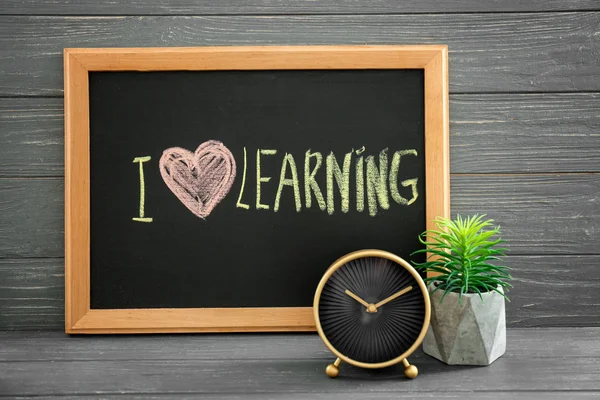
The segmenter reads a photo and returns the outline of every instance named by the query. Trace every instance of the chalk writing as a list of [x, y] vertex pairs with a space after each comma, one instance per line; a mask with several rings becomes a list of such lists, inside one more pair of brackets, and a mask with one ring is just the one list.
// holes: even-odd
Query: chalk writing
[[233, 155], [220, 141], [210, 140], [201, 144], [194, 153], [182, 148], [174, 147], [165, 150], [159, 162], [160, 173], [165, 183], [173, 193], [192, 213], [200, 218], [205, 219], [229, 192], [236, 175], [236, 164]]
[[236, 207], [245, 209], [249, 209], [250, 205], [242, 203], [243, 191], [243, 190], [245, 186], [246, 177], [247, 159], [246, 147], [244, 147], [243, 150], [244, 157], [243, 170], [241, 189], [236, 203]]
[[417, 186], [418, 178], [408, 179], [401, 182], [402, 186], [405, 187], [411, 186], [412, 190], [412, 198], [408, 200], [399, 194], [398, 187], [398, 172], [400, 167], [401, 157], [409, 155], [417, 156], [417, 151], [413, 149], [408, 150], [403, 150], [395, 152], [392, 158], [391, 168], [389, 181], [390, 183], [390, 192], [392, 197], [398, 204], [405, 205], [410, 205], [414, 203], [418, 197]]
[[[318, 152], [312, 153], [310, 149], [305, 154], [305, 166], [304, 170], [305, 182], [305, 194], [306, 208], [311, 208], [312, 204], [312, 199], [311, 190], [314, 194], [318, 205], [321, 210], [326, 210], [326, 202], [315, 178], [318, 171], [322, 164], [322, 155]], [[313, 170], [310, 167], [310, 159], [314, 157], [317, 160]]]
[[364, 178], [364, 169], [363, 156], [360, 155], [366, 150], [364, 146], [355, 152], [359, 157], [357, 159], [355, 164], [356, 166], [356, 208], [358, 212], [364, 211], [364, 184], [363, 186]]
[[410, 186], [411, 188], [412, 195], [413, 197], [404, 204], [402, 201], [397, 202], [400, 204], [407, 205], [407, 206], [412, 204], [417, 200], [418, 196], [418, 192], [417, 188], [418, 178], [414, 178], [412, 179], [408, 179], [401, 182], [401, 184], [405, 187], [406, 187]]
[[139, 213], [139, 217], [132, 218], [133, 221], [142, 222], [148, 223], [153, 221], [153, 219], [144, 216], [145, 212], [144, 213], [145, 201], [145, 189], [144, 172], [143, 163], [151, 160], [151, 156], [147, 156], [143, 157], [138, 157], [134, 158], [133, 163], [139, 163], [139, 174], [140, 190]]
[[[365, 211], [365, 195], [369, 215], [375, 217], [380, 209], [387, 211], [390, 207], [390, 198], [399, 205], [410, 206], [418, 199], [418, 177], [413, 177], [399, 182], [399, 173], [403, 160], [407, 157], [419, 157], [415, 148], [394, 151], [389, 164], [387, 148], [380, 151], [377, 160], [375, 155], [362, 156], [366, 150], [364, 146], [357, 150], [351, 150], [345, 154], [341, 167], [333, 151], [324, 158], [321, 152], [314, 152], [310, 149], [304, 153], [304, 190], [301, 192], [301, 182], [294, 156], [286, 151], [282, 159], [277, 189], [273, 203], [273, 212], [279, 211], [282, 206], [282, 196], [285, 186], [293, 189], [294, 206], [297, 213], [302, 210], [302, 194], [304, 194], [304, 207], [312, 208], [313, 196], [320, 210], [332, 215], [338, 202], [341, 213], [348, 213], [350, 209], [351, 170], [354, 165], [356, 211], [361, 212]], [[232, 154], [221, 142], [209, 140], [198, 147], [194, 153], [182, 148], [175, 147], [165, 150], [159, 162], [161, 175], [167, 186], [190, 211], [200, 218], [206, 218], [228, 193], [236, 176], [236, 163]], [[263, 175], [261, 168], [264, 157], [277, 155], [278, 151], [274, 149], [256, 149], [256, 191], [255, 210], [270, 210], [272, 205], [262, 202], [261, 187], [271, 181], [272, 177]], [[151, 156], [135, 158], [133, 162], [139, 164], [140, 186], [140, 201], [139, 216], [131, 219], [141, 222], [152, 222], [152, 218], [144, 217], [145, 189], [143, 163], [150, 161]], [[248, 165], [247, 150], [244, 146], [242, 180], [236, 204], [237, 208], [250, 210], [251, 206], [243, 201]], [[321, 191], [317, 178], [324, 167], [325, 192]], [[399, 185], [410, 190], [412, 197], [405, 197], [400, 192]], [[340, 200], [336, 203], [336, 190]]]
[[375, 165], [374, 156], [369, 156], [365, 159], [367, 170], [366, 178], [367, 188], [367, 194], [369, 213], [371, 216], [375, 216], [378, 210], [377, 205], [386, 210], [390, 207], [387, 186], [388, 177], [387, 172], [388, 167], [387, 154], [387, 148], [380, 152], [379, 159], [379, 168]]
[[[297, 170], [294, 158], [293, 158], [292, 154], [286, 153], [284, 157], [281, 169], [279, 184], [275, 199], [274, 210], [275, 212], [278, 211], [281, 197], [282, 190], [284, 186], [289, 186], [293, 187], [296, 211], [300, 213], [301, 207], [300, 187], [299, 184]], [[291, 172], [292, 178], [286, 178], [286, 173], [288, 164]]]
[[[417, 151], [413, 149], [395, 151], [389, 164], [388, 148], [381, 150], [377, 158], [373, 155], [363, 156], [366, 150], [364, 146], [357, 150], [352, 149], [345, 154], [341, 166], [333, 151], [324, 158], [321, 152], [314, 152], [310, 149], [304, 153], [303, 184], [304, 191], [301, 190], [301, 182], [294, 156], [286, 152], [282, 158], [278, 184], [273, 204], [273, 211], [276, 212], [282, 208], [282, 194], [285, 187], [292, 187], [294, 197], [294, 206], [297, 213], [302, 210], [302, 193], [304, 197], [304, 205], [308, 210], [313, 204], [313, 196], [321, 212], [326, 210], [329, 215], [334, 214], [338, 202], [341, 213], [348, 213], [350, 209], [351, 176], [355, 177], [356, 211], [361, 212], [365, 211], [365, 194], [369, 216], [377, 216], [380, 209], [387, 210], [391, 207], [390, 198], [400, 205], [409, 206], [415, 202], [419, 195], [417, 177], [398, 181], [401, 161], [408, 156], [417, 157]], [[274, 156], [279, 152], [274, 149], [256, 149], [256, 196], [255, 209], [270, 210], [271, 206], [263, 197], [262, 189], [273, 177], [264, 176], [262, 161], [265, 156]], [[244, 168], [238, 201], [236, 207], [249, 210], [250, 206], [242, 202], [246, 182], [247, 156], [246, 148], [244, 148]], [[405, 188], [411, 188], [412, 198], [404, 197], [400, 192], [399, 184]], [[325, 180], [325, 192], [320, 188], [318, 181], [319, 173]], [[336, 190], [340, 199], [336, 202]], [[352, 165], [355, 170], [352, 176]]]
[[327, 166], [326, 170], [327, 176], [327, 208], [329, 215], [333, 214], [335, 206], [334, 205], [334, 192], [333, 183], [334, 177], [340, 192], [341, 200], [341, 208], [344, 213], [348, 212], [349, 206], [349, 181], [351, 157], [354, 151], [352, 150], [344, 156], [343, 171], [341, 170], [332, 151], [327, 157], [326, 162]]
[[261, 202], [261, 183], [266, 183], [270, 181], [272, 177], [261, 177], [261, 170], [260, 172], [261, 164], [261, 155], [275, 155], [277, 152], [277, 150], [262, 149], [258, 149], [256, 155], [256, 209], [264, 209], [268, 210], [270, 208], [269, 205], [263, 204]]

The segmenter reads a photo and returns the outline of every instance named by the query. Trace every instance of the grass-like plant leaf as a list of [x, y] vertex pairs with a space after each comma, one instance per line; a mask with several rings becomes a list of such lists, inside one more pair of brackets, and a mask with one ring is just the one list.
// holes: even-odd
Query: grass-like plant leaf
[[436, 273], [437, 276], [425, 278], [426, 283], [434, 283], [432, 293], [438, 290], [444, 291], [440, 301], [449, 293], [454, 292], [458, 293], [460, 302], [464, 294], [475, 293], [483, 300], [482, 294], [491, 291], [496, 291], [509, 300], [505, 293], [512, 286], [508, 281], [512, 279], [507, 266], [497, 266], [489, 263], [495, 261], [501, 261], [507, 249], [498, 247], [504, 240], [494, 237], [500, 234], [500, 228], [493, 225], [494, 220], [484, 219], [486, 215], [476, 215], [464, 218], [458, 215], [455, 220], [440, 218], [434, 221], [439, 229], [425, 231], [419, 237], [420, 242], [426, 248], [415, 251], [412, 255], [428, 253], [426, 261], [421, 263], [413, 262], [416, 268], [424, 271]]

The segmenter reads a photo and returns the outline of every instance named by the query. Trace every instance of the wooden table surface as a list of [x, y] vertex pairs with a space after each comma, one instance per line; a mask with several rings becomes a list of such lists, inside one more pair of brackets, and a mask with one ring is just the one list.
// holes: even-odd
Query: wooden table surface
[[85, 399], [108, 398], [113, 399], [197, 398], [220, 399], [399, 399], [423, 398], [448, 399], [585, 399], [600, 398], [600, 328], [541, 328], [537, 329], [513, 329], [508, 331], [508, 348], [506, 354], [489, 367], [465, 367], [447, 366], [419, 351], [408, 359], [420, 369], [420, 375], [414, 380], [406, 380], [401, 366], [377, 371], [362, 370], [342, 364], [340, 376], [334, 380], [327, 378], [324, 372], [325, 366], [334, 360], [316, 334], [254, 334], [111, 336], [67, 336], [60, 332], [0, 332], [0, 398], [70, 398]]

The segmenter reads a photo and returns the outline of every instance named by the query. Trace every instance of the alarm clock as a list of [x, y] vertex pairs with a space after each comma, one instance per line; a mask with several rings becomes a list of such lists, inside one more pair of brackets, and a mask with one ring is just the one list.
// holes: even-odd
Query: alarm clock
[[362, 250], [345, 255], [332, 264], [325, 273], [317, 288], [314, 299], [314, 315], [318, 333], [327, 347], [338, 358], [326, 367], [326, 374], [333, 379], [339, 374], [339, 368], [342, 361], [354, 366], [364, 368], [383, 368], [403, 362], [406, 378], [415, 378], [418, 374], [417, 367], [409, 363], [407, 359], [421, 343], [428, 329], [430, 320], [430, 300], [427, 287], [417, 271], [407, 262], [398, 256], [382, 250]]

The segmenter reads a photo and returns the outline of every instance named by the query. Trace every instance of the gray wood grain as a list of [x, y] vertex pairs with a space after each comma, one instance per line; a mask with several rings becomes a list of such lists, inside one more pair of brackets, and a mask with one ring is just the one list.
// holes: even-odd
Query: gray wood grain
[[420, 369], [420, 376], [412, 382], [404, 379], [401, 368], [394, 367], [378, 371], [364, 370], [342, 365], [340, 377], [334, 381], [325, 377], [324, 366], [333, 359], [316, 334], [167, 335], [68, 337], [62, 333], [36, 332], [0, 332], [0, 369], [2, 376], [0, 395], [18, 398], [58, 396], [62, 398], [168, 398], [301, 399], [316, 398], [411, 398], [417, 393], [422, 398], [534, 399], [591, 398], [600, 392], [600, 383], [596, 378], [600, 370], [600, 355], [599, 328], [547, 328], [543, 329], [509, 329], [507, 333], [507, 353], [489, 367], [449, 367], [418, 351], [409, 359]]
[[43, 99], [35, 98], [0, 98], [0, 176], [59, 176], [64, 175], [64, 115], [62, 98]]
[[[0, 362], [28, 362], [109, 361], [166, 361], [176, 359], [180, 361], [205, 361], [216, 360], [233, 362], [237, 360], [249, 361], [254, 360], [270, 361], [279, 360], [331, 360], [331, 354], [316, 333], [227, 334], [183, 334], [161, 335], [66, 335], [61, 332], [0, 332], [0, 340], [5, 346], [0, 347]], [[600, 358], [600, 342], [598, 338], [600, 328], [574, 328], [549, 328], [507, 329], [507, 358], [518, 360], [547, 359], [576, 359], [583, 356]], [[418, 353], [414, 356], [420, 359], [425, 358], [423, 354]], [[565, 336], [570, 339], [564, 342]], [[561, 346], [553, 346], [558, 342]]]
[[[478, 94], [452, 95], [450, 99], [451, 169], [452, 173], [600, 172], [600, 93], [562, 93], [558, 94]], [[37, 176], [62, 176], [64, 172], [64, 147], [63, 98], [0, 98], [0, 176], [10, 177]]]
[[486, 214], [502, 227], [502, 235], [511, 254], [597, 254], [600, 241], [600, 175], [596, 174], [542, 174], [538, 175], [511, 175], [497, 176], [475, 175], [457, 175], [451, 179], [451, 206], [453, 214]]
[[[507, 322], [510, 327], [577, 326], [600, 326], [600, 315], [597, 311], [600, 307], [600, 256], [509, 256], [504, 263], [513, 268], [514, 287], [509, 294], [511, 302], [507, 303]], [[33, 330], [37, 329], [56, 330], [64, 330], [64, 259], [17, 259], [15, 260], [0, 260], [0, 330]], [[44, 353], [43, 348], [34, 353], [41, 357]], [[50, 353], [48, 357], [58, 357], [57, 353]], [[104, 349], [103, 354], [111, 354], [108, 350]], [[191, 351], [190, 356], [200, 356]], [[35, 339], [28, 345], [35, 346]], [[211, 350], [203, 349], [208, 355]]]
[[184, 394], [224, 393], [243, 394], [250, 392], [259, 393], [303, 392], [328, 393], [350, 393], [358, 391], [366, 395], [379, 392], [395, 393], [401, 391], [458, 391], [468, 388], [472, 390], [501, 391], [508, 387], [531, 391], [542, 390], [599, 390], [597, 375], [600, 371], [599, 359], [583, 356], [579, 358], [561, 359], [523, 360], [506, 357], [486, 368], [450, 368], [433, 359], [416, 357], [411, 360], [419, 366], [422, 379], [406, 380], [400, 368], [378, 371], [361, 370], [351, 367], [342, 367], [341, 377], [333, 381], [325, 376], [324, 367], [331, 359], [314, 360], [240, 361], [182, 361], [176, 360], [162, 361], [72, 361], [56, 365], [50, 362], [36, 362], [0, 364], [5, 369], [1, 391], [9, 395], [70, 394], [101, 393], [105, 394], [134, 393], [147, 394], [173, 392]]
[[514, 287], [508, 294], [511, 302], [507, 304], [507, 323], [514, 327], [559, 326], [600, 326], [600, 314], [598, 310], [600, 306], [600, 256], [578, 256], [557, 255], [553, 256], [520, 256], [508, 257], [505, 264], [513, 268]]
[[378, 371], [359, 370], [352, 367], [342, 367], [341, 377], [333, 381], [326, 377], [323, 369], [332, 359], [312, 360], [242, 361], [183, 361], [175, 360], [163, 361], [72, 361], [56, 365], [50, 362], [0, 363], [0, 368], [4, 369], [2, 393], [13, 395], [36, 395], [40, 394], [67, 395], [94, 393], [111, 394], [158, 394], [173, 392], [181, 394], [230, 393], [234, 394], [295, 392], [336, 393], [346, 393], [359, 392], [368, 397], [370, 393], [385, 392], [390, 394], [402, 391], [422, 392], [429, 391], [459, 391], [468, 388], [472, 390], [501, 391], [511, 387], [529, 391], [578, 390], [599, 391], [598, 375], [600, 371], [599, 358], [582, 357], [566, 359], [521, 360], [505, 357], [486, 368], [449, 368], [438, 361], [427, 358], [416, 358], [412, 360], [420, 369], [421, 379], [406, 381], [400, 368]]
[[[546, 175], [453, 175], [451, 182], [451, 204], [453, 213], [467, 214], [486, 213], [503, 227], [503, 235], [513, 255], [568, 254], [598, 254], [600, 221], [600, 174], [550, 174]], [[43, 257], [64, 257], [63, 235], [64, 231], [64, 181], [60, 178], [0, 179], [0, 258]], [[146, 202], [152, 201], [149, 193]]]
[[575, 93], [571, 94], [504, 94], [482, 95], [454, 95], [450, 97], [451, 169], [452, 173], [523, 173], [552, 172], [598, 172], [600, 167], [600, 95], [596, 93]]
[[261, 14], [365, 14], [447, 12], [451, 13], [466, 12], [497, 12], [587, 10], [598, 10], [598, 4], [593, 0], [527, 0], [523, 1], [505, 0], [446, 0], [441, 3], [437, 0], [397, 1], [375, 0], [367, 1], [345, 0], [330, 0], [322, 1], [300, 0], [295, 1], [285, 0], [218, 1], [202, 0], [166, 0], [151, 2], [136, 0], [80, 0], [76, 1], [64, 0], [4, 0], [0, 5], [0, 14], [39, 14], [66, 15], [150, 15], [154, 14], [167, 15]]
[[0, 263], [0, 330], [9, 329], [64, 329], [64, 259], [22, 259], [18, 260], [2, 259]]
[[[599, 391], [600, 354], [597, 341], [598, 329], [589, 328], [582, 331], [571, 328], [546, 335], [547, 330], [509, 330], [507, 353], [488, 368], [449, 367], [417, 351], [409, 360], [420, 368], [420, 378], [410, 381], [403, 378], [401, 368], [394, 367], [381, 371], [364, 370], [343, 365], [340, 377], [333, 381], [324, 376], [324, 366], [332, 360], [316, 335], [275, 335], [173, 336], [161, 337], [145, 336], [117, 338], [113, 337], [73, 338], [40, 335], [36, 340], [41, 343], [32, 349], [27, 345], [30, 338], [4, 337], [3, 342], [19, 350], [22, 358], [0, 361], [0, 368], [3, 372], [3, 384], [0, 391], [8, 395], [149, 394], [197, 394], [296, 393], [361, 393], [368, 397], [371, 393], [392, 394], [399, 392], [487, 392], [508, 390], [531, 391]], [[35, 359], [37, 350], [44, 345], [48, 347], [59, 347], [62, 361]], [[212, 341], [222, 352], [193, 358], [184, 356], [190, 350], [199, 353], [205, 340]], [[111, 354], [120, 353], [129, 354], [130, 358], [106, 359], [102, 350], [109, 342], [113, 348]], [[151, 349], [172, 355], [170, 359], [154, 358], [156, 353], [140, 349], [141, 342]], [[96, 349], [98, 354], [90, 359], [81, 358], [78, 349], [89, 355], [91, 349]], [[582, 335], [582, 342], [570, 348], [562, 349], [566, 342], [578, 342]], [[556, 354], [543, 349], [557, 349]], [[96, 347], [102, 341], [104, 346]]]
[[[600, 395], [599, 391], [554, 391], [550, 392], [540, 391], [518, 391], [508, 390], [489, 392], [478, 391], [474, 392], [463, 391], [457, 392], [442, 391], [438, 392], [429, 392], [419, 391], [419, 393], [400, 391], [384, 393], [368, 393], [368, 398], [373, 400], [386, 399], [392, 400], [399, 399], [446, 399], [477, 400], [498, 400], [499, 398], [507, 400], [558, 400], [573, 399], [578, 400], [597, 399]], [[239, 400], [243, 399], [252, 400], [311, 400], [315, 399], [342, 400], [365, 400], [365, 394], [361, 392], [349, 393], [285, 393], [280, 393], [212, 394], [170, 394], [150, 395], [144, 394], [114, 395], [93, 395], [87, 394], [79, 396], [59, 396], [64, 400], [82, 400], [111, 399], [128, 400], [137, 399], [141, 400], [178, 399], [222, 399]], [[56, 396], [39, 396], [17, 396], [12, 398], [17, 399], [56, 400]]]
[[62, 52], [64, 47], [247, 45], [300, 44], [405, 44], [446, 43], [450, 50], [450, 92], [567, 91], [600, 91], [600, 41], [596, 40], [600, 27], [600, 12], [573, 12], [567, 13], [450, 14], [331, 16], [225, 16], [183, 17], [151, 16], [147, 17], [65, 17], [9, 16], [0, 17], [0, 64], [4, 65], [0, 78], [0, 95], [60, 95], [62, 91]]
[[64, 179], [49, 179], [0, 179], [0, 258], [29, 257], [64, 257]]

